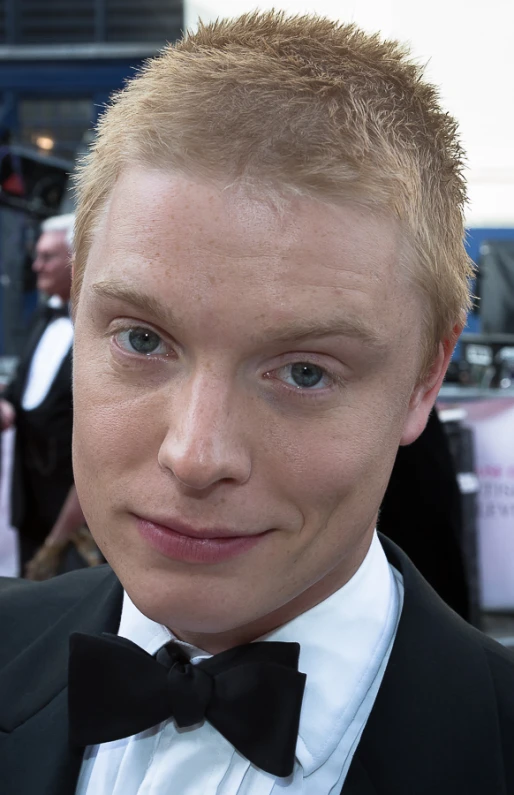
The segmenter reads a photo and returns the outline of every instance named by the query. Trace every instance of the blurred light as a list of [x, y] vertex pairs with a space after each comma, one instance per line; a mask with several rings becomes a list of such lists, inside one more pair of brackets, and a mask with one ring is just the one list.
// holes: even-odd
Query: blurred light
[[36, 143], [39, 148], [44, 150], [49, 151], [53, 149], [55, 143], [53, 139], [48, 136], [41, 135], [36, 138]]

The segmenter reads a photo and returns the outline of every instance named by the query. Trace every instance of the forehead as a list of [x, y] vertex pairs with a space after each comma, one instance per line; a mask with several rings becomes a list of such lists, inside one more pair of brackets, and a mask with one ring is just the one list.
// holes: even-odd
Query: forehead
[[61, 248], [62, 246], [66, 246], [66, 233], [62, 230], [53, 230], [51, 231], [43, 231], [37, 242], [37, 247], [42, 250], [47, 250]]
[[246, 256], [250, 252], [264, 256], [300, 255], [307, 245], [308, 254], [322, 246], [325, 254], [344, 263], [353, 248], [359, 247], [368, 260], [370, 267], [396, 264], [399, 233], [392, 220], [373, 215], [370, 211], [349, 205], [340, 207], [305, 197], [282, 196], [253, 187], [215, 185], [194, 181], [178, 175], [135, 168], [122, 174], [116, 184], [100, 225], [100, 231], [107, 233], [104, 240], [115, 248], [129, 241], [137, 243], [137, 251], [150, 245], [154, 253], [167, 241], [186, 249], [193, 245], [206, 244], [213, 256]]
[[276, 198], [244, 187], [210, 185], [171, 174], [135, 168], [120, 176], [96, 231], [86, 267], [83, 290], [100, 281], [114, 280], [156, 295], [161, 299], [173, 301], [180, 292], [194, 308], [201, 305], [205, 317], [214, 321], [219, 311], [237, 316], [244, 300], [246, 314], [251, 311], [252, 321], [266, 325], [302, 312], [313, 315], [333, 314], [334, 308], [362, 323], [364, 318], [380, 334], [391, 320], [388, 314], [395, 303], [403, 313], [406, 303], [416, 303], [398, 261], [402, 239], [393, 221], [354, 206], [339, 207], [303, 197]]

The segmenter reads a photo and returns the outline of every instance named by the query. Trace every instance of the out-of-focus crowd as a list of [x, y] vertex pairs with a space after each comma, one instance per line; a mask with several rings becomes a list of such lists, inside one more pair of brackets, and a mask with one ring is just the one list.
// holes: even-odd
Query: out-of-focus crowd
[[4, 537], [8, 538], [8, 527], [16, 528], [16, 561], [12, 564], [13, 572], [32, 579], [44, 579], [57, 573], [103, 561], [85, 525], [73, 480], [72, 461], [72, 356], [73, 326], [69, 314], [71, 282], [71, 258], [74, 216], [66, 214], [50, 218], [43, 222], [36, 247], [33, 265], [41, 300], [32, 318], [25, 345], [14, 377], [7, 386], [0, 401], [1, 428], [3, 432], [2, 519]]

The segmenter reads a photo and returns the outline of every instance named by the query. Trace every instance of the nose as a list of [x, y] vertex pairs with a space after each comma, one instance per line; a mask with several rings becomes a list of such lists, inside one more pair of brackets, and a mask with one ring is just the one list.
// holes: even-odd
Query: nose
[[245, 483], [251, 475], [251, 457], [249, 448], [245, 442], [241, 419], [244, 413], [236, 408], [236, 400], [230, 396], [227, 386], [220, 379], [207, 377], [195, 379], [189, 389], [184, 389], [172, 399], [169, 412], [170, 420], [166, 436], [160, 447], [158, 458], [160, 467], [169, 471], [184, 486], [197, 491], [205, 490], [220, 482]]

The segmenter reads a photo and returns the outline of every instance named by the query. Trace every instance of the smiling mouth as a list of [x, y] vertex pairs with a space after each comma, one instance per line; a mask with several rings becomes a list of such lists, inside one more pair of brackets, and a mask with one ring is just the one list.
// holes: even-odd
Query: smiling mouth
[[174, 560], [190, 563], [207, 564], [221, 563], [244, 554], [263, 541], [272, 531], [268, 530], [257, 534], [242, 535], [223, 528], [203, 528], [197, 529], [176, 520], [156, 520], [136, 516], [136, 522], [140, 535], [150, 546], [163, 555]]

